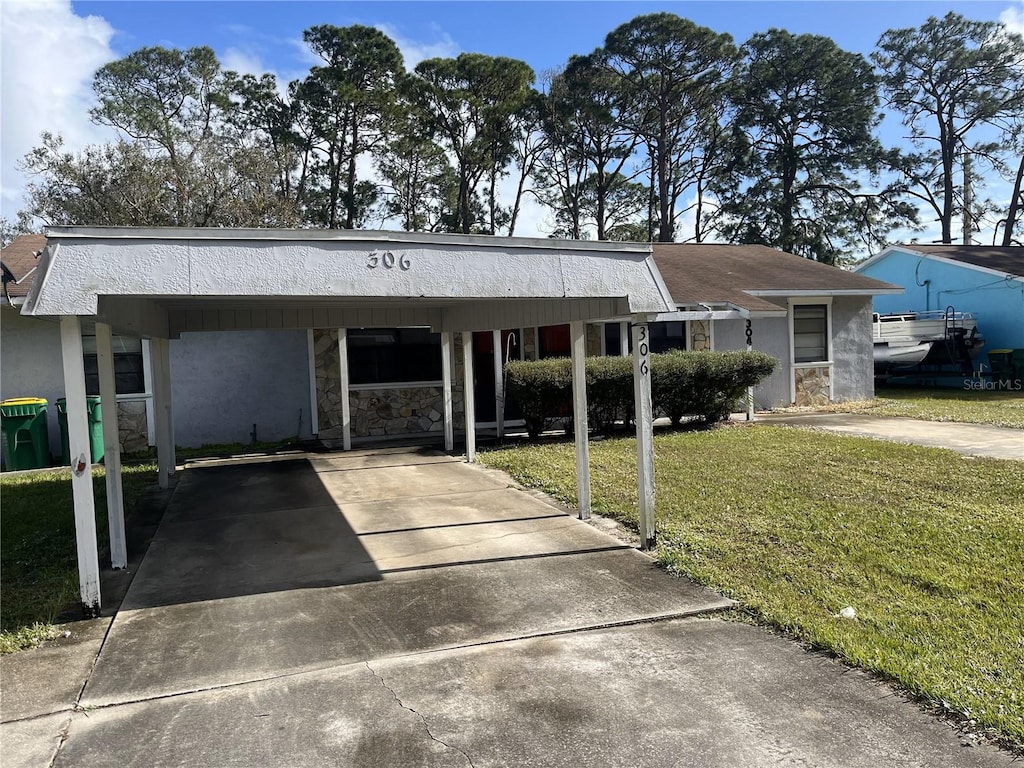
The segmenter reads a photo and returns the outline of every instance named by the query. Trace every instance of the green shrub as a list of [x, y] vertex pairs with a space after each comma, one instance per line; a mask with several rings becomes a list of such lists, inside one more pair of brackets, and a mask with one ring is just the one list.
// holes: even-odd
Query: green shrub
[[652, 399], [656, 413], [669, 417], [674, 425], [678, 425], [683, 416], [695, 416], [708, 423], [726, 418], [736, 407], [748, 388], [755, 385], [771, 374], [777, 363], [776, 359], [757, 351], [695, 352], [675, 351], [652, 356]]
[[[708, 423], [728, 417], [748, 389], [771, 374], [778, 361], [762, 352], [731, 351], [727, 352], [672, 352], [651, 355], [652, 403], [655, 414], [669, 417], [676, 426], [684, 416], [696, 417]], [[571, 361], [565, 357], [537, 361], [513, 361], [505, 367], [507, 395], [517, 403], [523, 415], [530, 439], [536, 439], [559, 419], [572, 418], [572, 380]], [[608, 356], [586, 358], [588, 418], [594, 429], [607, 432], [618, 422], [628, 423], [634, 413], [632, 358]]]
[[512, 361], [505, 365], [506, 395], [517, 403], [522, 413], [530, 438], [534, 440], [552, 424], [553, 420], [572, 413], [572, 385], [571, 362], [568, 358], [551, 358], [537, 361]]
[[632, 359], [618, 356], [587, 357], [586, 366], [588, 417], [591, 428], [606, 434], [611, 432], [617, 421], [628, 422], [632, 418], [634, 397]]

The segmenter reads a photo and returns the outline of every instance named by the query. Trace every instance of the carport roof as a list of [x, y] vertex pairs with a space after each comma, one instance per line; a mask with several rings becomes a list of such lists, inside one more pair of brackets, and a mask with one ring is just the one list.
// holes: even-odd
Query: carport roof
[[346, 230], [168, 229], [61, 227], [48, 229], [48, 244], [23, 312], [32, 316], [94, 316], [122, 331], [153, 336], [175, 336], [183, 331], [246, 328], [304, 328], [325, 326], [428, 325], [440, 330], [482, 330], [520, 325], [542, 325], [625, 315], [655, 315], [675, 308], [646, 244]]

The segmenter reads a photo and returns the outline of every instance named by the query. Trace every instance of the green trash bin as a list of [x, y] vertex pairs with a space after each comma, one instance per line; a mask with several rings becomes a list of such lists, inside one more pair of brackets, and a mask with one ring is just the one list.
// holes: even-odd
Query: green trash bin
[[40, 398], [14, 398], [0, 402], [0, 417], [6, 445], [7, 469], [18, 470], [48, 467], [50, 463], [47, 420], [47, 400]]
[[[100, 396], [87, 396], [88, 425], [90, 441], [91, 463], [96, 464], [102, 462], [104, 454], [104, 446], [102, 422], [101, 400]], [[61, 464], [68, 465], [70, 461], [69, 435], [68, 431], [66, 398], [59, 398], [55, 403], [58, 415], [58, 420], [61, 436]]]

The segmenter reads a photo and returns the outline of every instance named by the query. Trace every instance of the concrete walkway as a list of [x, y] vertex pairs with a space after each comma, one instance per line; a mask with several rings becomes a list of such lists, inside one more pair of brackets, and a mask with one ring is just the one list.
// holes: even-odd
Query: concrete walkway
[[898, 417], [883, 417], [860, 414], [804, 413], [770, 413], [757, 415], [757, 421], [761, 422], [820, 429], [833, 432], [866, 436], [898, 442], [950, 449], [964, 455], [1005, 459], [1024, 460], [1024, 430], [982, 425], [948, 422], [937, 422]]
[[74, 636], [51, 647], [4, 657], [0, 732], [3, 768], [22, 766], [582, 766], [1003, 766], [1011, 755], [967, 738], [867, 676], [757, 628], [714, 618], [730, 601], [658, 569], [649, 558], [543, 500], [514, 488], [500, 475], [430, 451], [380, 450], [337, 455], [204, 463], [185, 470], [155, 538], [115, 619], [73, 625]]

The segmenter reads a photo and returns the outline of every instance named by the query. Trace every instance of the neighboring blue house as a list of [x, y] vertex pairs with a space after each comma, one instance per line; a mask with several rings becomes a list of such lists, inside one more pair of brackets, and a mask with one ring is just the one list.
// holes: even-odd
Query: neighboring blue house
[[893, 245], [852, 268], [855, 272], [904, 287], [903, 295], [876, 295], [873, 300], [874, 311], [883, 314], [917, 311], [941, 310], [952, 306], [956, 312], [975, 312], [979, 331], [986, 340], [985, 352], [976, 360], [988, 366], [987, 349], [1024, 349], [1024, 248], [1018, 246], [1000, 247], [952, 245], [914, 245]]

